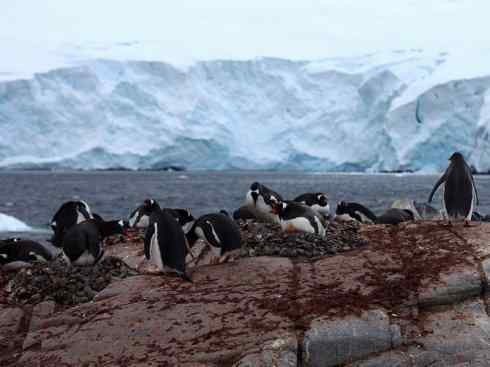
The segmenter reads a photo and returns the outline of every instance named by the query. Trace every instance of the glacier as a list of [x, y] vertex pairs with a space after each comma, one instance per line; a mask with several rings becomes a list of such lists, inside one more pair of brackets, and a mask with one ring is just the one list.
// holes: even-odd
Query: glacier
[[33, 230], [28, 225], [16, 218], [2, 213], [0, 213], [0, 232], [27, 232]]
[[475, 55], [451, 52], [431, 52], [416, 49], [373, 53], [356, 57], [340, 57], [314, 61], [259, 57], [251, 60], [212, 60], [195, 62], [184, 67], [159, 61], [99, 59], [80, 60], [74, 65], [34, 74], [28, 78], [0, 82], [0, 168], [51, 169], [163, 169], [167, 167], [181, 167], [187, 169], [247, 169], [369, 172], [398, 171], [434, 172], [444, 170], [451, 152], [460, 150], [477, 171], [488, 172], [490, 168], [490, 52], [480, 51]]

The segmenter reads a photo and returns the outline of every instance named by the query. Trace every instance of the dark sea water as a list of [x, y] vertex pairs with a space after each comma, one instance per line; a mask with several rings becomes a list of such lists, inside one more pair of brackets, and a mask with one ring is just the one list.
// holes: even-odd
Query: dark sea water
[[[232, 211], [241, 205], [247, 190], [252, 182], [258, 181], [274, 189], [289, 199], [304, 192], [321, 191], [329, 194], [332, 210], [336, 206], [332, 203], [342, 200], [356, 201], [364, 204], [378, 213], [390, 206], [395, 199], [408, 198], [425, 201], [438, 177], [426, 175], [382, 174], [369, 175], [363, 174], [326, 174], [295, 172], [201, 172], [40, 172], [24, 171], [22, 172], [0, 172], [0, 212], [17, 218], [37, 229], [48, 229], [47, 224], [61, 203], [68, 200], [82, 199], [88, 202], [93, 211], [107, 219], [124, 218], [146, 198], [155, 198], [162, 206], [171, 207], [191, 208], [197, 215], [224, 209]], [[476, 180], [480, 196], [480, 204], [478, 211], [485, 214], [490, 213], [490, 176], [476, 176]], [[49, 233], [32, 233], [23, 235], [39, 239], [48, 237]], [[440, 196], [436, 196], [434, 203], [438, 205], [440, 201]], [[0, 238], [5, 237], [7, 233], [0, 233]]]

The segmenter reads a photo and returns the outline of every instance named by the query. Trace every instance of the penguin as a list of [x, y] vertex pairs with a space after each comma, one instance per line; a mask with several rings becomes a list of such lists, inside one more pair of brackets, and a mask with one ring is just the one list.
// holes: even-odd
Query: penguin
[[51, 261], [53, 257], [49, 251], [44, 246], [37, 242], [29, 240], [25, 240], [20, 238], [8, 238], [10, 239], [0, 240], [0, 265], [3, 265], [14, 262], [21, 262], [28, 263], [36, 261], [45, 262]]
[[233, 214], [233, 218], [235, 221], [242, 220], [246, 221], [249, 220], [255, 220], [257, 219], [254, 213], [255, 212], [251, 210], [249, 206], [241, 206], [241, 207], [234, 211]]
[[391, 209], [386, 210], [383, 214], [377, 217], [375, 221], [376, 224], [387, 224], [396, 225], [402, 222], [411, 221], [415, 219], [414, 214], [411, 210], [407, 209], [389, 208]]
[[273, 203], [278, 203], [283, 201], [282, 196], [265, 186], [255, 181], [250, 187], [250, 188], [246, 195], [245, 204], [249, 209], [249, 210], [253, 212], [257, 219], [269, 222], [275, 223], [279, 223], [279, 219], [277, 215], [273, 213], [272, 206]]
[[356, 221], [365, 224], [373, 224], [376, 220], [376, 215], [366, 207], [358, 203], [341, 201], [337, 206], [335, 219], [338, 221]]
[[214, 255], [217, 256], [223, 256], [227, 253], [241, 248], [241, 236], [239, 227], [231, 217], [222, 213], [212, 213], [201, 216], [197, 219], [191, 229], [186, 235], [190, 247], [192, 247], [199, 238], [205, 241], [210, 245]]
[[345, 221], [356, 221], [363, 224], [387, 224], [396, 225], [402, 222], [414, 220], [414, 214], [411, 210], [405, 209], [391, 208], [387, 210], [379, 216], [377, 216], [371, 211], [369, 209], [358, 203], [346, 202], [343, 201], [338, 204], [336, 211], [336, 220]]
[[161, 272], [176, 272], [183, 280], [192, 281], [186, 273], [185, 262], [187, 251], [186, 237], [182, 228], [173, 215], [167, 210], [155, 210], [150, 217], [150, 223], [145, 232], [144, 247], [145, 258], [150, 261], [158, 267]]
[[293, 201], [301, 203], [311, 208], [327, 218], [330, 216], [330, 208], [327, 195], [323, 193], [305, 193], [295, 198]]
[[85, 266], [96, 265], [104, 255], [103, 240], [107, 237], [116, 234], [124, 234], [124, 224], [123, 220], [106, 221], [102, 221], [95, 219], [91, 219], [77, 224], [68, 230], [63, 239], [62, 249], [64, 257], [70, 265]]
[[305, 232], [315, 234], [325, 238], [326, 230], [326, 226], [321, 214], [306, 205], [293, 201], [282, 201], [284, 202], [274, 203], [273, 206], [274, 212], [279, 216], [281, 228], [286, 232]]
[[90, 208], [86, 202], [82, 201], [69, 201], [62, 204], [51, 220], [50, 225], [54, 233], [50, 241], [55, 247], [61, 247], [65, 233], [73, 226], [84, 221], [94, 218]]
[[428, 202], [431, 202], [435, 193], [441, 184], [444, 184], [443, 205], [444, 212], [448, 219], [448, 224], [451, 225], [451, 220], [455, 220], [464, 219], [464, 226], [469, 226], [475, 206], [479, 204], [478, 194], [470, 168], [467, 164], [462, 154], [458, 152], [454, 152], [449, 159], [449, 165], [445, 172], [435, 184], [429, 196]]
[[141, 206], [136, 209], [130, 214], [129, 219], [129, 226], [132, 228], [147, 228], [149, 224], [149, 219], [152, 213], [157, 210], [160, 210], [160, 206], [155, 200], [151, 199], [146, 199]]

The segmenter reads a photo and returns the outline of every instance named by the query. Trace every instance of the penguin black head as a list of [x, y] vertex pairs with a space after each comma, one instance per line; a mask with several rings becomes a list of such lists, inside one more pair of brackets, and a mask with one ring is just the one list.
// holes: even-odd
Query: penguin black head
[[338, 203], [336, 210], [336, 214], [338, 215], [347, 214], [348, 212], [348, 204], [344, 201], [342, 201]]
[[256, 204], [258, 199], [259, 194], [261, 185], [257, 182], [254, 182], [250, 187], [251, 195], [254, 202], [254, 204]]
[[449, 159], [450, 161], [454, 163], [464, 161], [464, 159], [463, 155], [459, 152], [454, 152]]
[[152, 212], [155, 210], [160, 209], [160, 207], [158, 203], [155, 200], [151, 199], [146, 199], [145, 201], [144, 199], [143, 207], [146, 212]]
[[256, 182], [255, 182], [250, 186], [250, 190], [253, 191], [258, 191], [260, 187], [260, 183]]
[[225, 210], [220, 210], [219, 213], [224, 215], [228, 217], [230, 217], [230, 214]]
[[328, 199], [326, 195], [321, 193], [320, 192], [317, 196], [318, 204], [323, 207], [328, 205]]

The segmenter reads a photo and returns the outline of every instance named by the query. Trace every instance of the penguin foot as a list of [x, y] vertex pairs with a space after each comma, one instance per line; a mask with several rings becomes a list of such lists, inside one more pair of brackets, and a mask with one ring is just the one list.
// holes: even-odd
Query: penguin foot
[[239, 256], [240, 252], [239, 248], [238, 250], [234, 250], [230, 251], [223, 255], [218, 258], [219, 263], [232, 262]]
[[464, 226], [465, 228], [472, 227], [473, 227], [477, 225], [472, 225], [470, 221], [466, 220], [464, 222]]

